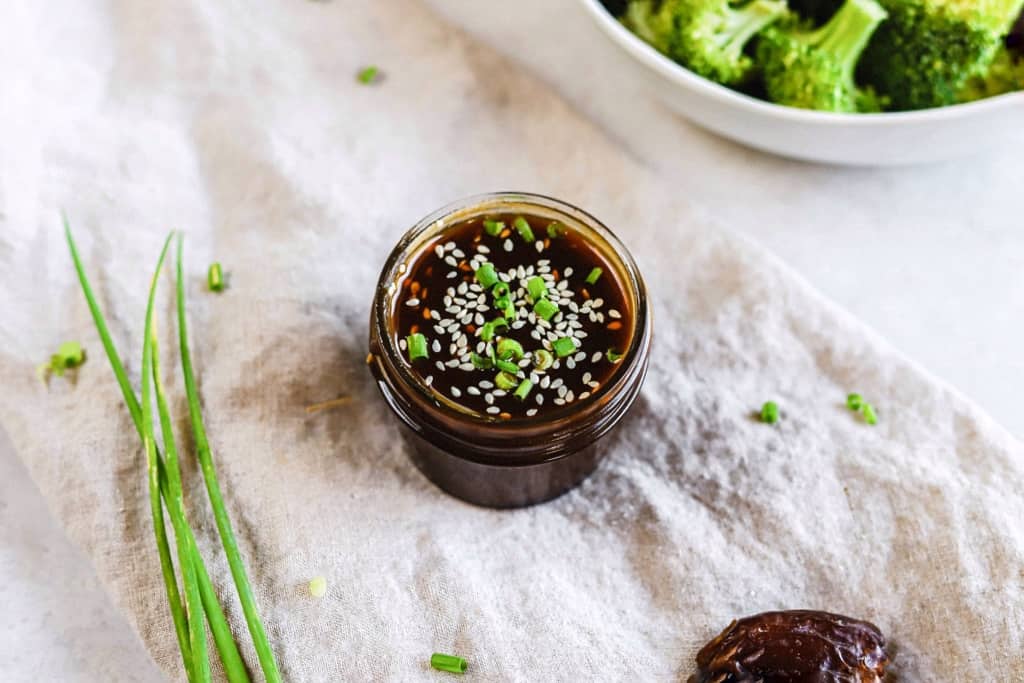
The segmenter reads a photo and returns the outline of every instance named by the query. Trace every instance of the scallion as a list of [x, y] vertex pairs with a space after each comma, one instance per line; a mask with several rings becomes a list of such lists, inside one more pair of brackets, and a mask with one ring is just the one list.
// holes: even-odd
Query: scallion
[[225, 283], [221, 264], [218, 261], [209, 266], [208, 273], [208, 288], [214, 292], [222, 292], [225, 288]]
[[504, 282], [498, 282], [492, 287], [491, 292], [495, 298], [499, 298], [507, 296], [510, 292], [508, 284]]
[[775, 424], [779, 418], [779, 409], [777, 403], [769, 401], [763, 404], [760, 414], [761, 421], [768, 424]]
[[527, 379], [523, 379], [514, 392], [514, 397], [519, 400], [522, 401], [526, 399], [533, 387], [533, 383]]
[[591, 285], [595, 285], [601, 276], [602, 276], [603, 272], [602, 268], [598, 267], [594, 267], [590, 272], [586, 278], [586, 282]]
[[505, 228], [505, 223], [501, 221], [497, 221], [489, 219], [484, 219], [483, 224], [486, 233], [490, 236], [498, 236]]
[[548, 297], [547, 285], [544, 279], [538, 276], [532, 276], [527, 281], [527, 288], [529, 297], [532, 301], [537, 302]]
[[514, 375], [520, 370], [517, 364], [508, 360], [500, 359], [496, 359], [494, 362], [495, 367], [505, 373], [508, 373]]
[[850, 393], [847, 397], [846, 404], [849, 409], [854, 411], [858, 411], [861, 409], [864, 402], [862, 396], [856, 393]]
[[379, 68], [374, 65], [370, 65], [361, 69], [357, 74], [357, 81], [365, 85], [371, 84], [376, 80], [379, 74]]
[[560, 337], [552, 343], [552, 347], [555, 353], [560, 359], [570, 355], [575, 351], [576, 347], [575, 340], [571, 337]]
[[534, 367], [539, 370], [544, 371], [553, 365], [554, 359], [551, 353], [545, 349], [540, 349], [533, 352]]
[[499, 282], [499, 278], [492, 263], [483, 263], [475, 272], [475, 277], [479, 284], [485, 289], [487, 289]]
[[531, 243], [535, 241], [535, 237], [531, 227], [527, 220], [521, 216], [517, 216], [513, 223], [515, 228], [524, 241]]
[[611, 363], [617, 363], [622, 359], [624, 354], [616, 352], [614, 349], [608, 349], [606, 352], [606, 359]]
[[549, 322], [552, 318], [559, 310], [558, 306], [547, 299], [539, 299], [533, 307], [533, 312], [539, 317]]
[[550, 239], [555, 239], [562, 237], [567, 230], [566, 226], [556, 220], [547, 225], [547, 233]]
[[406, 342], [410, 363], [422, 358], [428, 358], [429, 356], [426, 337], [421, 333], [415, 333], [406, 337]]
[[457, 656], [439, 653], [435, 653], [431, 655], [430, 663], [431, 667], [437, 670], [442, 671], [459, 674], [465, 673], [467, 669], [468, 665], [465, 659]]
[[492, 360], [473, 352], [470, 357], [471, 363], [478, 369], [487, 370], [492, 368], [493, 364]]
[[498, 358], [502, 360], [508, 360], [519, 361], [524, 355], [524, 350], [521, 344], [513, 338], [503, 338], [498, 343], [496, 349]]
[[502, 371], [497, 374], [495, 378], [495, 384], [499, 389], [507, 391], [514, 389], [517, 385], [518, 381], [515, 374], [507, 371]]

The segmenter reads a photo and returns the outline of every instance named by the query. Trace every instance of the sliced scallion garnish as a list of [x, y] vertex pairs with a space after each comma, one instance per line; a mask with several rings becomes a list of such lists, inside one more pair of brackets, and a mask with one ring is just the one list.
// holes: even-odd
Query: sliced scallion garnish
[[529, 379], [524, 379], [519, 384], [514, 393], [514, 397], [519, 400], [522, 401], [526, 399], [533, 387], [533, 383]]
[[846, 405], [849, 409], [855, 411], [859, 411], [864, 403], [863, 399], [861, 395], [856, 393], [850, 393], [847, 397]]
[[429, 356], [426, 337], [421, 333], [415, 333], [406, 337], [407, 349], [410, 362], [423, 358], [428, 358]]
[[760, 414], [761, 421], [768, 424], [775, 424], [779, 419], [779, 409], [777, 403], [768, 400], [762, 407]]
[[475, 272], [475, 278], [484, 289], [487, 289], [499, 282], [499, 278], [492, 263], [483, 263]]
[[515, 228], [524, 241], [531, 243], [535, 241], [535, 237], [531, 227], [527, 220], [521, 216], [517, 216], [513, 223]]
[[497, 221], [488, 219], [484, 219], [483, 224], [486, 233], [490, 236], [498, 236], [505, 228], [505, 223], [501, 221]]
[[544, 279], [539, 276], [533, 276], [528, 279], [527, 284], [528, 295], [532, 301], [536, 302], [546, 298], [548, 294], [547, 289], [547, 285]]
[[575, 351], [576, 347], [574, 339], [571, 337], [560, 337], [552, 343], [552, 347], [555, 353], [560, 359], [570, 355]]
[[373, 64], [360, 70], [357, 74], [357, 80], [364, 85], [372, 84], [377, 78], [379, 73], [379, 68]]
[[502, 360], [508, 360], [519, 361], [524, 355], [524, 350], [521, 344], [516, 340], [509, 338], [503, 338], [498, 343], [496, 349], [498, 358]]
[[[497, 374], [495, 378], [495, 384], [499, 389], [507, 391], [514, 389], [517, 385], [518, 380], [514, 373], [506, 371], [502, 371]], [[499, 365], [504, 361], [499, 361], [498, 367], [502, 367]]]
[[594, 267], [590, 272], [586, 278], [586, 282], [591, 285], [595, 284], [603, 274], [603, 270], [599, 267]]
[[533, 352], [534, 365], [537, 369], [542, 371], [548, 369], [553, 364], [554, 359], [551, 353], [545, 349], [540, 349]]
[[496, 298], [507, 296], [510, 292], [508, 284], [504, 282], [498, 282], [493, 286], [491, 291], [492, 295]]
[[502, 359], [496, 359], [494, 362], [495, 367], [504, 373], [508, 373], [514, 376], [519, 370], [517, 363]]
[[478, 369], [487, 370], [492, 368], [493, 364], [492, 360], [473, 352], [470, 357], [472, 365]]
[[624, 354], [619, 353], [612, 349], [608, 349], [606, 352], [606, 358], [610, 363], [614, 363], [618, 362], [622, 359]]
[[457, 656], [439, 653], [435, 653], [431, 655], [430, 663], [431, 667], [437, 670], [459, 674], [465, 673], [468, 665], [465, 659]]
[[558, 313], [558, 306], [547, 299], [541, 299], [536, 302], [533, 308], [534, 313], [539, 317], [549, 322], [555, 314]]
[[225, 284], [222, 267], [218, 261], [209, 266], [208, 273], [208, 286], [211, 291], [216, 292], [220, 292], [224, 290]]
[[567, 229], [563, 224], [557, 221], [550, 222], [547, 227], [547, 233], [550, 239], [555, 239], [560, 238], [566, 233]]

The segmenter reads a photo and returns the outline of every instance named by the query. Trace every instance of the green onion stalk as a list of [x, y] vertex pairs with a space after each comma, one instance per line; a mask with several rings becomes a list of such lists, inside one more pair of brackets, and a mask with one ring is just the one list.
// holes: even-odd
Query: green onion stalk
[[[110, 333], [106, 321], [98, 304], [82, 262], [66, 216], [63, 216], [65, 234], [81, 288], [111, 367], [122, 393], [124, 402], [128, 409], [140, 437], [144, 438], [142, 411]], [[191, 556], [203, 606], [226, 675], [230, 683], [250, 683], [250, 679], [221, 606], [217, 598], [201, 555], [196, 550]], [[159, 489], [164, 500], [168, 501], [172, 497], [167, 480], [166, 469], [158, 448], [154, 448]], [[190, 661], [191, 649], [188, 645], [187, 627], [179, 629], [176, 622], [176, 633], [183, 648], [183, 657], [186, 663], [186, 671], [191, 671]], [[189, 548], [196, 549], [194, 536], [187, 524], [185, 529]], [[173, 611], [175, 602], [172, 596], [171, 603]], [[157, 533], [157, 540], [159, 545], [161, 536]], [[180, 595], [176, 602], [180, 609]], [[176, 583], [172, 593], [177, 593]], [[162, 540], [166, 545], [166, 534]], [[169, 548], [166, 555], [170, 557]]]
[[255, 600], [224, 503], [214, 466], [212, 454], [204, 426], [188, 341], [183, 265], [183, 239], [179, 236], [177, 247], [177, 311], [181, 361], [190, 415], [198, 458], [218, 530], [257, 655], [266, 680], [270, 683], [280, 683], [281, 677], [263, 625], [259, 616]]

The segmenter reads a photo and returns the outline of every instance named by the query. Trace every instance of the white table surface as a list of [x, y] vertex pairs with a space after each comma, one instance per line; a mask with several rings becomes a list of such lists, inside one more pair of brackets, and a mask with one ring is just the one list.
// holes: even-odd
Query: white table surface
[[[515, 3], [481, 3], [470, 0], [432, 0], [432, 5], [490, 44], [510, 51], [621, 143], [622, 150], [658, 170], [668, 186], [704, 209], [709, 219], [746, 234], [780, 257], [827, 296], [849, 309], [924, 368], [953, 385], [1017, 435], [1024, 435], [1024, 402], [1018, 398], [1024, 358], [1024, 149], [998, 149], [974, 158], [933, 166], [891, 170], [842, 169], [791, 162], [752, 152], [698, 130], [666, 110], [619, 72], [609, 46], [572, 0], [525, 0]], [[122, 617], [111, 608], [85, 557], [67, 542], [4, 436], [0, 433], [0, 602], [6, 613], [0, 632], [0, 681], [159, 681], [159, 674]]]

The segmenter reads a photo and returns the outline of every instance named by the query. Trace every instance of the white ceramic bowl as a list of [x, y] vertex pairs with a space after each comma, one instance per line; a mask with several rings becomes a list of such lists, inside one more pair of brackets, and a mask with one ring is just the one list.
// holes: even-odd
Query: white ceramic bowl
[[739, 93], [699, 76], [670, 60], [625, 28], [596, 0], [579, 0], [600, 29], [620, 50], [616, 51], [639, 78], [648, 82], [653, 90], [671, 108], [701, 126], [746, 145], [783, 156], [817, 162], [851, 165], [891, 166], [955, 159], [994, 146], [1024, 143], [1024, 92], [1011, 93], [981, 101], [921, 111], [874, 114], [840, 114], [812, 111], [776, 105]]

